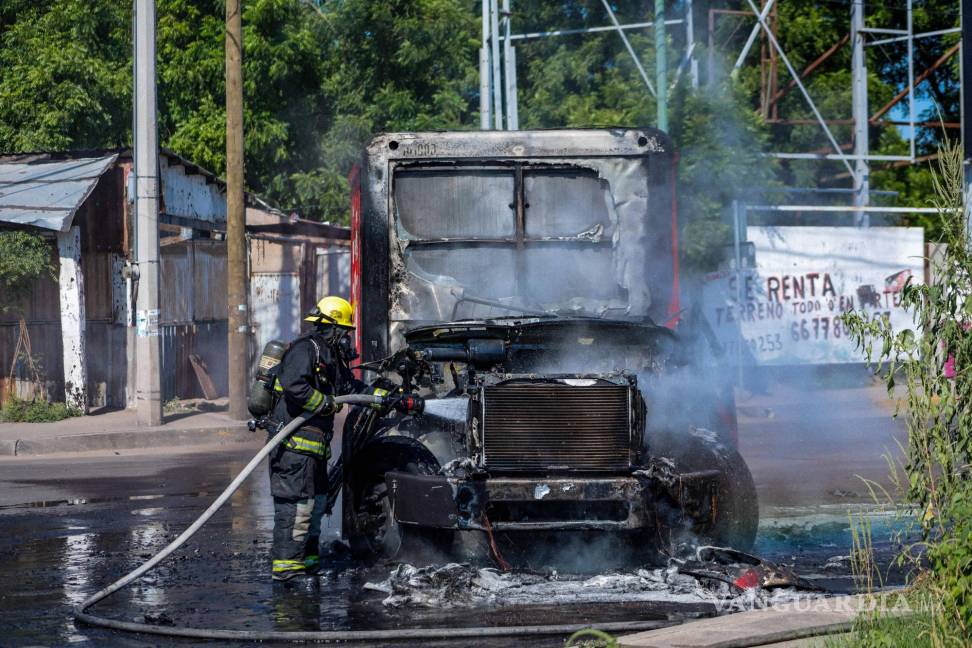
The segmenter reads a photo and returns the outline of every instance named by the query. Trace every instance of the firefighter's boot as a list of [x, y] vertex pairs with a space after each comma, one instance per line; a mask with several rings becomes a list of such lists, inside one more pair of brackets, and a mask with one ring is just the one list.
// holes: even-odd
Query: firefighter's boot
[[304, 577], [309, 575], [304, 563], [304, 561], [292, 560], [273, 560], [272, 567], [272, 580], [277, 581], [288, 581], [295, 578]]
[[320, 557], [319, 552], [320, 536], [308, 536], [307, 544], [305, 550], [303, 564], [307, 574], [317, 574], [320, 570]]

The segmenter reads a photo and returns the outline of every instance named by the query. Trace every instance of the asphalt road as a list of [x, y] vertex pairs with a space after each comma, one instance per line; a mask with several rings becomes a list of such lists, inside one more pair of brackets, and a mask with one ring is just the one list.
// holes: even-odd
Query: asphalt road
[[[160, 450], [101, 455], [0, 459], [0, 583], [0, 645], [159, 645], [160, 641], [76, 626], [70, 618], [71, 607], [154, 554], [186, 527], [241, 469], [258, 447], [257, 443], [176, 451]], [[340, 562], [321, 578], [319, 590], [273, 587], [268, 579], [268, 556], [272, 517], [265, 467], [260, 469], [232, 500], [172, 561], [95, 608], [102, 615], [131, 620], [170, 619], [178, 625], [285, 630], [347, 629], [569, 622], [679, 618], [688, 611], [672, 604], [553, 607], [541, 604], [514, 609], [442, 610], [390, 610], [381, 605], [382, 594], [362, 589], [364, 582], [384, 579], [391, 566], [362, 567]], [[838, 388], [825, 393], [776, 386], [772, 393], [743, 400], [739, 445], [756, 478], [764, 515], [755, 552], [768, 559], [789, 564], [838, 592], [854, 588], [846, 563], [829, 559], [849, 553], [848, 509], [870, 499], [856, 472], [880, 479], [887, 471], [882, 455], [901, 430], [890, 422], [890, 411], [873, 387]], [[897, 523], [892, 515], [874, 516], [878, 562], [885, 567], [897, 551], [885, 532]], [[562, 646], [563, 637], [531, 645]], [[338, 530], [328, 525], [324, 533], [336, 538]], [[901, 573], [892, 573], [889, 582], [901, 582]], [[510, 645], [509, 640], [475, 645]], [[170, 641], [164, 645], [193, 645], [189, 642]]]
[[[193, 645], [180, 640], [162, 641], [78, 626], [69, 618], [72, 606], [153, 555], [193, 521], [248, 460], [257, 447], [224, 446], [173, 455], [162, 451], [119, 455], [0, 460], [0, 581], [9, 585], [0, 592], [0, 645]], [[666, 618], [679, 606], [655, 605], [552, 608], [540, 604], [515, 610], [448, 611], [390, 610], [380, 605], [384, 594], [363, 590], [363, 583], [387, 578], [390, 566], [356, 567], [344, 561], [321, 577], [319, 589], [271, 585], [267, 566], [273, 517], [265, 468], [259, 470], [199, 534], [158, 570], [95, 607], [100, 614], [125, 620], [170, 619], [179, 625], [271, 630], [372, 629], [403, 627], [551, 623]], [[496, 642], [460, 643], [454, 645], [509, 645], [509, 639]], [[562, 646], [563, 637], [533, 645]], [[336, 530], [330, 525], [324, 531], [334, 537]]]
[[904, 416], [894, 418], [894, 407], [884, 386], [872, 382], [866, 370], [859, 368], [812, 380], [806, 376], [774, 381], [765, 394], [738, 394], [739, 450], [752, 472], [762, 508], [875, 502], [866, 481], [882, 484], [893, 495], [890, 476], [891, 466], [902, 467], [902, 448], [908, 447]]

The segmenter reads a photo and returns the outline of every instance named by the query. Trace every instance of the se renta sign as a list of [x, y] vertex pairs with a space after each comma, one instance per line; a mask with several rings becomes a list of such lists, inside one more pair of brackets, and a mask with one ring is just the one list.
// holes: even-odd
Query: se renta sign
[[910, 314], [901, 307], [901, 292], [909, 277], [913, 283], [924, 281], [924, 241], [922, 228], [884, 227], [857, 228], [849, 227], [748, 226], [747, 239], [755, 248], [755, 267], [739, 272], [728, 270], [711, 273], [704, 278], [703, 299], [706, 318], [731, 363], [739, 355], [743, 364], [782, 365], [848, 363], [864, 362], [863, 353], [855, 345], [838, 318], [845, 310], [856, 309], [889, 317], [895, 330], [915, 327]]

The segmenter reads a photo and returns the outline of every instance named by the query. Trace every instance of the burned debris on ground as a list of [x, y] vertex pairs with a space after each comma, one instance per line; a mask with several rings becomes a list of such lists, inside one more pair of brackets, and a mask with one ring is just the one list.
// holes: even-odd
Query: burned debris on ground
[[533, 604], [622, 603], [655, 601], [710, 604], [720, 613], [760, 608], [776, 603], [825, 595], [824, 590], [796, 573], [792, 568], [727, 548], [705, 546], [686, 552], [686, 558], [671, 558], [666, 566], [592, 575], [560, 574], [556, 570], [507, 572], [460, 563], [419, 567], [406, 563], [396, 564], [385, 581], [365, 583], [365, 589], [384, 594], [383, 605], [390, 607], [450, 608], [529, 605]]

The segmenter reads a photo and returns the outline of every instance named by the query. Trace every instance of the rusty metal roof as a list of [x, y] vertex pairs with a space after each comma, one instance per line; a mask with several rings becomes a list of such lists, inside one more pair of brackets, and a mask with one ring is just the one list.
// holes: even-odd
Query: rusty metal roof
[[62, 232], [69, 230], [75, 213], [94, 188], [100, 178], [110, 167], [118, 157], [117, 152], [97, 157], [82, 157], [71, 159], [32, 161], [0, 161], [0, 221], [20, 225], [28, 225]]

